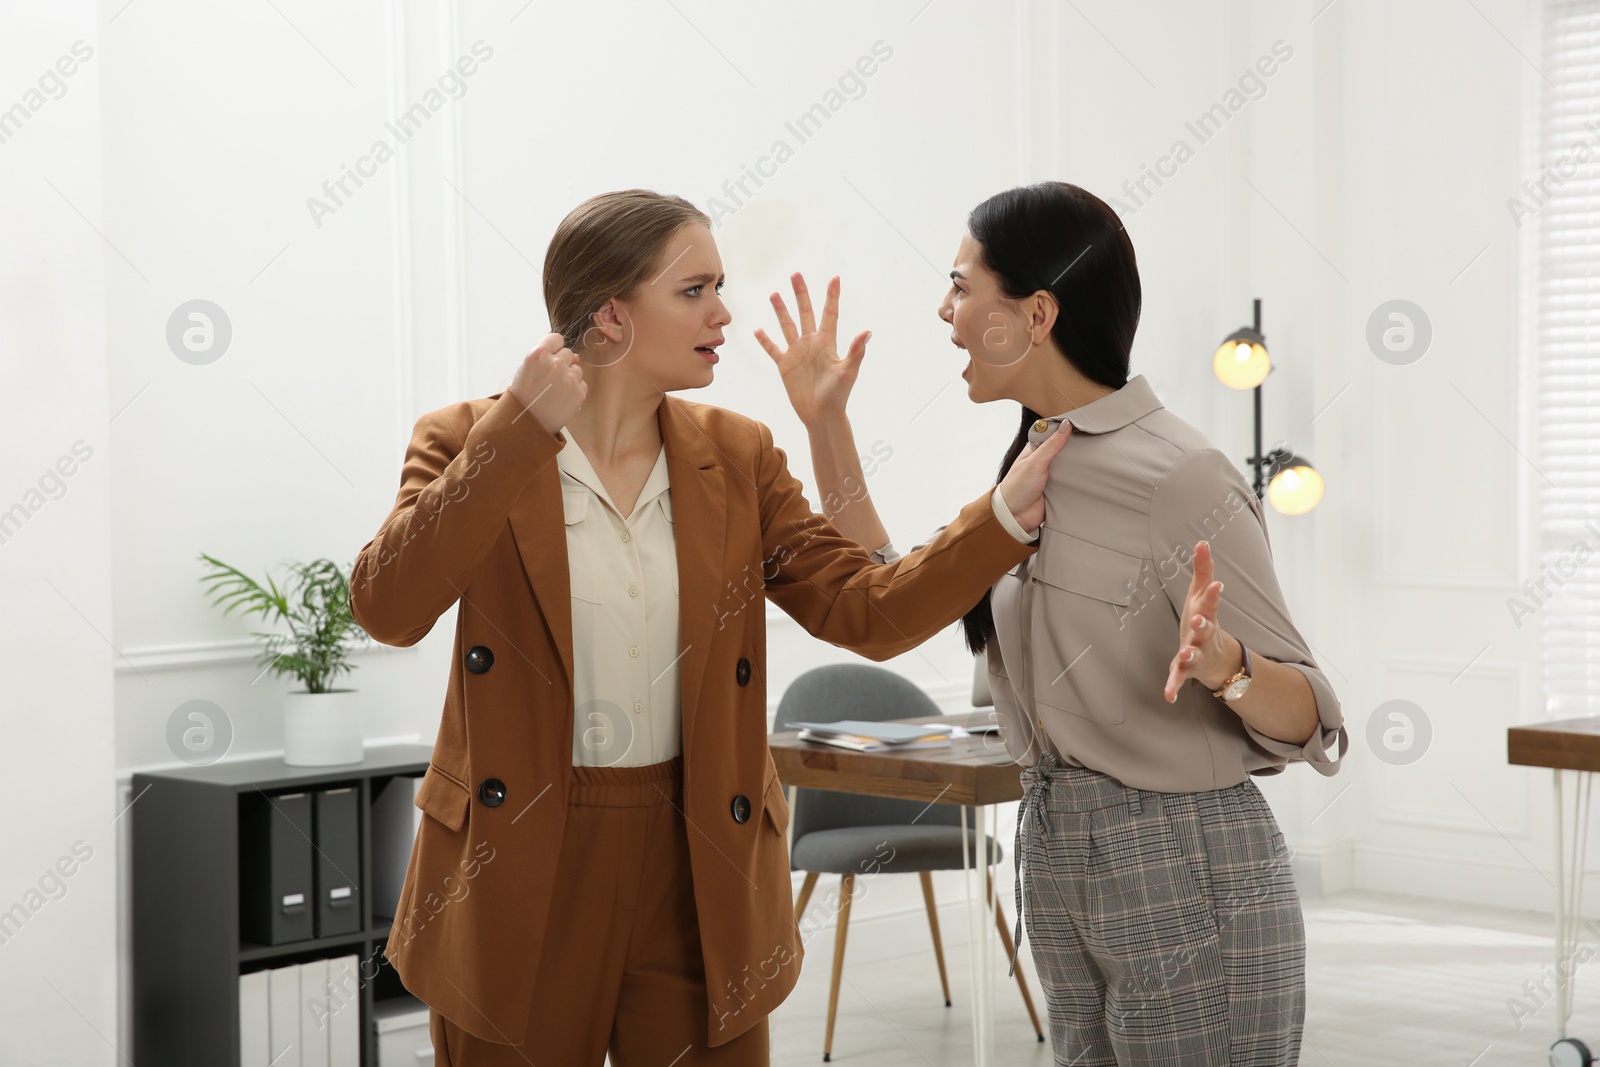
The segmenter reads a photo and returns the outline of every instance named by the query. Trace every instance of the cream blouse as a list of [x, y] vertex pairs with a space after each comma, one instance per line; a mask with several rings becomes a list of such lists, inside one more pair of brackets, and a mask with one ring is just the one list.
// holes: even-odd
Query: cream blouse
[[643, 766], [668, 760], [681, 753], [681, 707], [678, 641], [679, 619], [677, 558], [666, 454], [664, 445], [628, 517], [623, 518], [588, 459], [568, 431], [563, 431], [567, 441], [556, 457], [561, 479], [571, 593], [574, 680], [574, 725], [572, 758], [574, 766]]

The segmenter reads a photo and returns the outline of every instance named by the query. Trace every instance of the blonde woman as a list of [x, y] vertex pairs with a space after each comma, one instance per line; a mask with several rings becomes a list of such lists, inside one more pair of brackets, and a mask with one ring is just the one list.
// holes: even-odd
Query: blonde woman
[[[1331, 776], [1348, 744], [1338, 699], [1291, 620], [1276, 577], [1261, 504], [1228, 457], [1161, 403], [1144, 376], [1129, 377], [1130, 352], [1142, 305], [1133, 246], [1112, 208], [1077, 185], [1050, 182], [1004, 191], [972, 210], [938, 311], [966, 362], [961, 374], [972, 402], [1018, 402], [1021, 421], [999, 467], [1004, 480], [1027, 451], [1071, 435], [1069, 454], [1050, 468], [1039, 551], [993, 582], [962, 620], [970, 649], [985, 653], [1007, 752], [1021, 765], [1025, 796], [1016, 831], [1017, 905], [1047, 999], [1056, 1063], [1087, 1067], [1178, 1064], [1207, 1067], [1297, 1064], [1304, 1017], [1304, 930], [1285, 840], [1253, 779], [1300, 760]], [[808, 427], [821, 500], [851, 498], [832, 520], [882, 561], [899, 559], [864, 487], [844, 406], [865, 352], [859, 344], [842, 359], [819, 338], [793, 335], [784, 301], [772, 294], [788, 345], [757, 335], [779, 367], [792, 404]]]
[[[897, 563], [878, 563], [809, 506], [766, 426], [736, 413], [670, 395], [711, 384], [731, 317], [720, 295], [725, 275], [706, 217], [683, 198], [630, 189], [588, 199], [559, 225], [544, 260], [544, 296], [554, 330], [519, 364], [506, 391], [435, 410], [416, 421], [393, 511], [360, 553], [350, 586], [353, 615], [379, 642], [417, 643], [452, 604], [458, 605], [449, 684], [431, 761], [416, 796], [423, 818], [385, 952], [407, 988], [428, 1004], [437, 1067], [600, 1066], [608, 1051], [615, 1064], [768, 1064], [767, 1016], [793, 988], [802, 958], [790, 889], [786, 804], [767, 746], [765, 603], [769, 598], [815, 636], [879, 660], [905, 652], [959, 618], [1002, 573], [1032, 554], [1049, 464], [1062, 442], [1027, 450], [1001, 484], [968, 503], [934, 542]], [[832, 347], [832, 328], [805, 315], [800, 331]]]

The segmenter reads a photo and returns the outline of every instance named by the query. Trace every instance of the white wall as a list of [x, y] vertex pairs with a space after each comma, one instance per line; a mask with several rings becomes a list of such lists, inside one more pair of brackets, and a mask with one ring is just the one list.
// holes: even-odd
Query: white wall
[[74, 0], [7, 11], [0, 44], [0, 193], [7, 210], [0, 247], [0, 452], [5, 458], [0, 473], [0, 617], [0, 825], [0, 1063], [48, 1067], [114, 1062], [117, 1036], [117, 908], [119, 812], [113, 742], [113, 663], [117, 658], [110, 542], [114, 453], [107, 371], [107, 281], [137, 276], [104, 238], [101, 93], [106, 56], [93, 4]]
[[[1538, 122], [1539, 4], [1528, 0], [1475, 5], [1339, 3], [1315, 24], [1337, 62], [1325, 86], [1327, 133], [1309, 147], [1330, 150], [1316, 169], [1322, 195], [1308, 234], [1345, 278], [1309, 256], [1293, 233], [1283, 232], [1284, 248], [1302, 257], [1316, 285], [1319, 363], [1312, 409], [1331, 404], [1315, 427], [1335, 437], [1343, 467], [1339, 506], [1317, 525], [1322, 616], [1342, 618], [1341, 637], [1328, 646], [1356, 734], [1353, 787], [1327, 816], [1342, 832], [1325, 840], [1344, 881], [1363, 887], [1547, 910], [1553, 898], [1551, 773], [1506, 765], [1506, 727], [1543, 718], [1537, 625], [1516, 630], [1505, 602], [1538, 566], [1532, 527], [1536, 474], [1523, 457], [1534, 453], [1525, 373], [1533, 358], [1526, 241], [1534, 227], [1518, 230], [1504, 204], [1537, 169], [1529, 149]], [[1374, 358], [1364, 334], [1374, 308], [1397, 297], [1418, 303], [1432, 322], [1432, 347], [1416, 363], [1396, 367]], [[1414, 701], [1432, 723], [1432, 744], [1417, 762], [1397, 767], [1371, 757], [1364, 730], [1374, 712], [1391, 699]], [[1285, 191], [1284, 212], [1297, 215], [1290, 183], [1265, 170], [1263, 192]]]
[[[166, 726], [180, 703], [206, 698], [226, 712], [233, 757], [278, 751], [282, 678], [257, 675], [251, 619], [221, 616], [198, 583], [202, 550], [257, 574], [288, 559], [351, 559], [389, 510], [410, 425], [420, 412], [503, 389], [522, 354], [547, 329], [537, 269], [554, 224], [585, 196], [639, 184], [710, 202], [783, 138], [795, 152], [717, 229], [734, 321], [715, 385], [696, 396], [766, 420], [809, 485], [809, 454], [769, 362], [750, 337], [790, 270], [844, 277], [843, 333], [876, 333], [853, 406], [859, 443], [894, 449], [870, 486], [897, 543], [913, 543], [990, 485], [1015, 413], [965, 401], [947, 331], [933, 314], [968, 209], [1008, 185], [1057, 176], [1124, 203], [1146, 295], [1133, 361], [1165, 402], [1241, 462], [1250, 451], [1250, 400], [1211, 377], [1209, 354], [1260, 297], [1277, 369], [1265, 386], [1266, 439], [1310, 456], [1329, 481], [1328, 499], [1308, 518], [1269, 517], [1278, 570], [1295, 616], [1341, 696], [1353, 741], [1346, 768], [1328, 780], [1301, 766], [1261, 784], [1291, 838], [1307, 889], [1353, 886], [1548, 907], [1549, 777], [1504, 766], [1505, 726], [1540, 717], [1536, 638], [1511, 628], [1502, 603], [1535, 562], [1526, 532], [1527, 468], [1506, 441], [1525, 441], [1518, 367], [1522, 238], [1502, 206], [1520, 182], [1538, 78], [1517, 51], [1538, 58], [1534, 0], [1145, 3], [943, 0], [783, 9], [728, 3], [460, 4], [445, 0], [237, 5], [111, 0], [8, 14], [3, 107], [81, 37], [95, 57], [0, 150], [0, 180], [14, 209], [0, 257], [7, 452], [0, 507], [10, 506], [80, 437], [95, 454], [0, 552], [9, 614], [4, 787], [10, 810], [40, 814], [0, 830], [0, 908], [10, 906], [80, 837], [95, 856], [0, 955], [0, 1051], [40, 1063], [111, 1063], [129, 1041], [126, 981], [118, 1021], [114, 947], [129, 942], [113, 891], [128, 774], [175, 761]], [[454, 622], [447, 616], [418, 647], [360, 653], [369, 740], [434, 737]], [[308, 208], [412, 104], [482, 40], [466, 89], [318, 221]], [[1372, 308], [1401, 296], [1427, 309], [1434, 348], [1408, 368], [1379, 362], [1364, 339]], [[1421, 703], [1434, 726], [1432, 749], [1409, 767], [1376, 759], [1364, 733], [1373, 708], [1398, 697]], [[953, 710], [963, 708], [971, 670], [955, 628], [891, 664]], [[220, 305], [233, 327], [229, 350], [207, 366], [180, 361], [165, 340], [173, 310], [195, 298]], [[806, 667], [852, 658], [772, 614], [769, 657], [771, 701]], [[804, 145], [786, 128], [880, 40], [893, 53]], [[1189, 126], [1281, 40], [1292, 52], [1217, 134], [1202, 142]], [[1124, 192], [1182, 139], [1193, 152], [1149, 197]]]

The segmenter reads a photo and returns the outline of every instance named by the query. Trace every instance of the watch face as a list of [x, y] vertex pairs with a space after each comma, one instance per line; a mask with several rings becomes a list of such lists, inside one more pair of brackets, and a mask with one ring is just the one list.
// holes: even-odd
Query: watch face
[[1230, 685], [1225, 692], [1225, 698], [1231, 700], [1237, 699], [1243, 695], [1248, 688], [1251, 679], [1247, 677], [1239, 680]]

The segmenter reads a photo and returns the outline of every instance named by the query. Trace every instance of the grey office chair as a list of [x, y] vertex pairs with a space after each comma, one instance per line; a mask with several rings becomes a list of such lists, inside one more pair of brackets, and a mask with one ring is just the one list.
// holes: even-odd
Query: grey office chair
[[[798, 787], [791, 803], [791, 869], [807, 872], [796, 903], [796, 922], [800, 922], [820, 873], [840, 874], [841, 884], [823, 1060], [830, 1061], [849, 916], [857, 872], [919, 873], [946, 1007], [951, 1001], [930, 871], [964, 869], [963, 854], [976, 858], [976, 811], [968, 805], [964, 842], [960, 806]], [[941, 714], [939, 707], [912, 682], [884, 668], [862, 664], [836, 664], [812, 669], [797, 677], [784, 693], [775, 717], [774, 732], [788, 731], [796, 721], [889, 720]], [[1014, 949], [1010, 929], [990, 878], [989, 893], [1008, 962]], [[1021, 968], [1014, 975], [1039, 1042], [1045, 1039]], [[1002, 862], [1003, 850], [990, 836], [984, 835], [990, 866]]]

